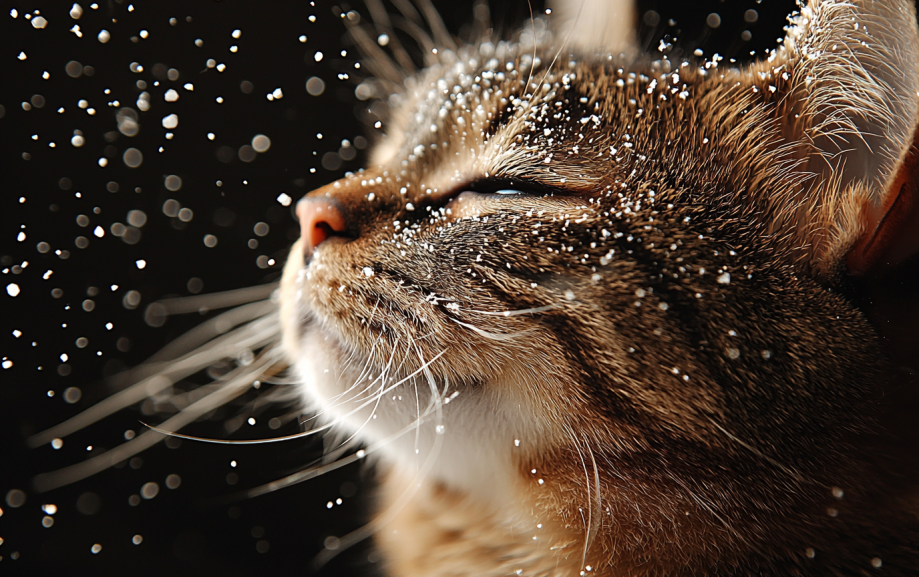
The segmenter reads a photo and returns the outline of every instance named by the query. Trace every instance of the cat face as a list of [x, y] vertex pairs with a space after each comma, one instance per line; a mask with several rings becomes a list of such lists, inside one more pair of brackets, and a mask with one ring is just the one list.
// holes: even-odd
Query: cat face
[[[621, 567], [646, 563], [649, 539], [675, 540], [686, 546], [657, 557], [662, 566], [678, 567], [690, 558], [744, 555], [779, 525], [799, 529], [794, 541], [813, 537], [813, 518], [824, 513], [832, 485], [858, 492], [870, 475], [846, 454], [852, 439], [868, 429], [882, 368], [873, 335], [857, 310], [833, 290], [849, 252], [872, 223], [872, 206], [890, 206], [890, 187], [905, 160], [917, 109], [915, 79], [900, 80], [872, 67], [883, 46], [863, 51], [848, 31], [853, 17], [874, 27], [878, 18], [900, 18], [913, 29], [911, 10], [882, 8], [880, 16], [822, 2], [811, 7], [770, 62], [730, 71], [713, 62], [680, 64], [567, 48], [547, 31], [532, 45], [488, 42], [441, 54], [439, 62], [409, 81], [367, 168], [305, 196], [298, 208], [304, 237], [292, 248], [282, 284], [281, 313], [285, 353], [304, 383], [304, 394], [337, 426], [363, 441], [397, 471], [423, 471], [430, 481], [497, 507], [499, 503], [579, 536], [560, 550], [587, 549], [598, 533], [618, 542]], [[875, 103], [855, 112], [826, 91], [851, 85], [872, 74]], [[844, 42], [858, 69], [840, 71], [832, 42]], [[768, 547], [799, 546], [776, 537]], [[725, 543], [729, 553], [705, 547], [710, 542]]]

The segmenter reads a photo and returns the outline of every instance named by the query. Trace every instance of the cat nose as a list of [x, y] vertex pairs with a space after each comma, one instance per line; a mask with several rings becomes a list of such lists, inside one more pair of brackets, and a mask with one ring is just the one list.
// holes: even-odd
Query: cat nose
[[336, 201], [325, 197], [307, 197], [300, 200], [297, 205], [296, 211], [301, 227], [301, 235], [304, 245], [304, 252], [307, 257], [323, 242], [333, 236], [341, 236], [348, 228], [343, 212]]

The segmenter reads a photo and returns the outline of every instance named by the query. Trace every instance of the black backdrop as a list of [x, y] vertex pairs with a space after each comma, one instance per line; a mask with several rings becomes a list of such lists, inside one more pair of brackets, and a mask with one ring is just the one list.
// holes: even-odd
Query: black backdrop
[[[299, 233], [289, 209], [276, 199], [283, 193], [294, 199], [362, 164], [361, 135], [374, 130], [362, 123], [368, 103], [355, 98], [357, 52], [345, 38], [338, 12], [362, 6], [324, 1], [127, 2], [84, 3], [79, 20], [70, 17], [71, 1], [7, 1], [0, 17], [0, 252], [2, 275], [0, 304], [0, 385], [0, 499], [0, 574], [256, 575], [311, 572], [310, 563], [330, 536], [340, 536], [360, 526], [372, 501], [372, 472], [356, 466], [256, 499], [228, 500], [236, 491], [274, 480], [317, 458], [322, 441], [304, 440], [261, 446], [228, 446], [181, 442], [163, 444], [94, 477], [41, 495], [31, 488], [31, 478], [125, 442], [125, 431], [143, 431], [141, 408], [128, 409], [64, 440], [62, 448], [25, 449], [25, 437], [73, 415], [109, 393], [102, 377], [138, 363], [203, 318], [197, 314], [150, 324], [143, 318], [146, 305], [162, 297], [227, 290], [276, 280], [287, 248]], [[640, 42], [653, 53], [663, 37], [687, 54], [698, 47], [743, 61], [775, 45], [793, 1], [659, 2], [643, 0], [638, 15], [650, 13], [640, 26]], [[198, 435], [253, 439], [298, 431], [286, 407], [268, 407], [237, 431], [228, 432], [223, 422], [248, 408], [236, 405], [189, 429]], [[319, 574], [376, 574], [377, 561], [366, 543], [334, 559]], [[493, 19], [501, 28], [513, 30], [530, 16], [526, 0], [492, 0]], [[452, 32], [462, 35], [473, 14], [471, 2], [435, 1]], [[270, 148], [260, 154], [249, 148], [258, 134], [270, 137]], [[321, 78], [325, 91], [315, 97], [306, 90], [307, 78]], [[148, 482], [160, 489], [152, 499], [140, 498]], [[717, 29], [705, 24], [710, 12], [720, 15]], [[165, 129], [163, 119], [175, 113], [179, 125]], [[139, 150], [143, 162], [134, 169], [126, 166], [136, 155]], [[149, 110], [141, 111], [141, 94], [148, 93]], [[167, 90], [177, 91], [178, 100], [166, 102]]]

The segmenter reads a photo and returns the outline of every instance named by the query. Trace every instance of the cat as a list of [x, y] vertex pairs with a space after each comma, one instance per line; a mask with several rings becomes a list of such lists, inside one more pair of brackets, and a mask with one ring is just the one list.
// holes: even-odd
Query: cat
[[[346, 458], [280, 482], [294, 483], [346, 462], [374, 460], [381, 481], [378, 519], [328, 547], [332, 552], [373, 533], [389, 575], [419, 575], [822, 575], [919, 575], [918, 452], [899, 436], [912, 415], [884, 399], [905, 385], [887, 361], [877, 336], [845, 289], [851, 277], [909, 257], [915, 250], [916, 123], [919, 118], [919, 35], [912, 3], [814, 0], [793, 17], [783, 44], [764, 61], [734, 69], [719, 61], [652, 61], [629, 46], [629, 7], [599, 2], [559, 4], [551, 20], [536, 19], [512, 41], [489, 38], [457, 47], [427, 11], [434, 34], [423, 71], [409, 74], [375, 49], [354, 19], [353, 35], [369, 54], [377, 95], [398, 88], [366, 169], [308, 194], [296, 205], [302, 235], [292, 248], [276, 298], [235, 310], [234, 330], [167, 368], [140, 368], [146, 394], [241, 348], [262, 349], [254, 361], [221, 378], [223, 388], [159, 426], [170, 432], [230, 398], [262, 373], [286, 367], [323, 423], [311, 432], [334, 431], [335, 448], [356, 440], [363, 447]], [[46, 486], [90, 474], [161, 438], [152, 430], [114, 454], [64, 474]], [[49, 433], [57, 436], [85, 422], [86, 417]]]

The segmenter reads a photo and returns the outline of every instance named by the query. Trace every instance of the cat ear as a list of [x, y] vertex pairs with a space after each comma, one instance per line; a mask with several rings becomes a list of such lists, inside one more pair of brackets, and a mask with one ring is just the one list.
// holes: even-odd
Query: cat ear
[[807, 220], [796, 224], [799, 231], [808, 230], [812, 268], [819, 273], [833, 273], [844, 260], [852, 273], [863, 273], [874, 267], [904, 259], [919, 250], [919, 151], [916, 147], [916, 129], [919, 106], [919, 37], [914, 6], [911, 2], [862, 0], [840, 1], [814, 0], [793, 19], [783, 46], [768, 61], [752, 68], [752, 73], [767, 84], [780, 77], [789, 79], [783, 92], [788, 102], [777, 106], [786, 136], [796, 142], [808, 183], [803, 186], [803, 196], [795, 199], [795, 212]]
[[598, 50], [614, 54], [634, 49], [634, 32], [636, 21], [634, 0], [550, 0], [549, 5], [553, 12], [553, 26], [562, 40], [566, 40], [569, 48], [576, 48], [590, 52]]

